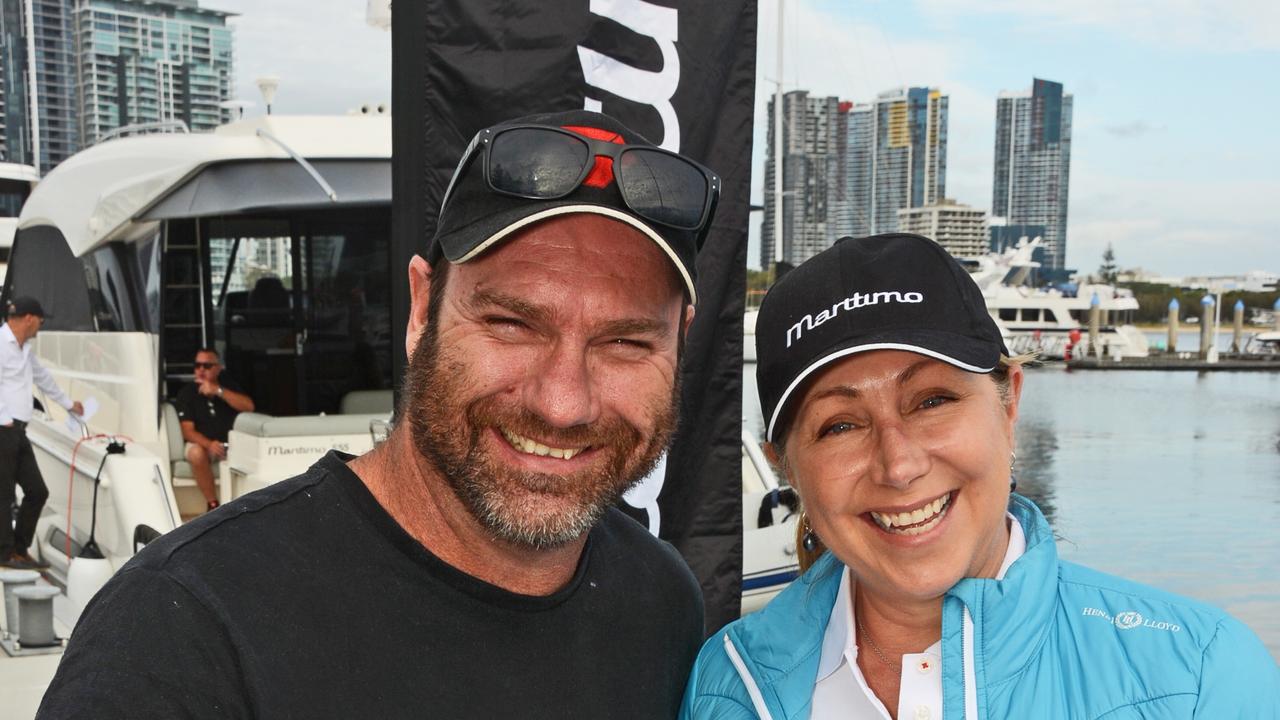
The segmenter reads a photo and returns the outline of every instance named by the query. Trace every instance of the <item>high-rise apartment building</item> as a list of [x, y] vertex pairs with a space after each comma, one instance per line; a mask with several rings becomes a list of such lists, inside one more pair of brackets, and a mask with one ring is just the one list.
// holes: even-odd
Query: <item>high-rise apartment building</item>
[[935, 203], [945, 197], [948, 97], [935, 88], [902, 88], [881, 93], [874, 102], [854, 104], [848, 108], [843, 121], [844, 137], [839, 207], [841, 235], [861, 236], [899, 230], [899, 211], [905, 208], [916, 208]]
[[225, 22], [231, 13], [199, 7], [195, 0], [82, 0], [76, 14], [78, 45], [78, 70], [81, 87], [79, 111], [80, 131], [87, 144], [95, 142], [114, 129], [133, 124], [181, 121], [192, 131], [209, 130], [230, 119], [230, 110], [218, 106], [230, 97], [233, 78], [232, 30]]
[[898, 210], [932, 204], [945, 197], [948, 97], [936, 89], [916, 87], [893, 90], [879, 94], [872, 109], [872, 139], [869, 205], [864, 210], [870, 222], [869, 233], [892, 232], [898, 230]]
[[[231, 28], [225, 24], [229, 13], [197, 7], [196, 0], [0, 0], [0, 108], [4, 119], [0, 134], [0, 160], [35, 165], [43, 172], [122, 125], [182, 120], [192, 131], [210, 129], [230, 119], [229, 111], [218, 106], [231, 95], [233, 57]], [[35, 111], [39, 121], [33, 125], [30, 62], [35, 59]]]
[[1044, 225], [1044, 265], [1046, 270], [1062, 270], [1065, 266], [1072, 113], [1072, 95], [1064, 93], [1062, 84], [1036, 78], [1030, 90], [1021, 92], [1001, 92], [997, 100], [992, 216], [1003, 218], [1010, 225]]
[[[826, 248], [839, 237], [897, 231], [899, 210], [934, 203], [945, 197], [948, 97], [935, 88], [901, 88], [882, 93], [872, 103], [856, 104], [833, 97], [815, 98], [802, 90], [784, 94], [783, 260], [795, 265]], [[774, 262], [772, 106], [770, 102], [770, 137], [766, 171], [765, 220], [762, 235], [762, 268]]]
[[[0, 76], [3, 80], [3, 91], [0, 95], [4, 117], [2, 160], [36, 166], [43, 174], [80, 148], [76, 115], [76, 86], [74, 54], [73, 16], [75, 0], [0, 0]], [[36, 122], [32, 122], [32, 99], [29, 94], [32, 59], [35, 63], [36, 89], [35, 106]]]
[[957, 203], [953, 200], [944, 198], [938, 202], [919, 207], [899, 209], [898, 214], [898, 231], [919, 234], [932, 239], [957, 258], [969, 258], [987, 255], [990, 239], [985, 211]]
[[[837, 215], [842, 105], [837, 97], [811, 97], [807, 91], [792, 91], [783, 95], [782, 171], [782, 260], [795, 266], [830, 246], [838, 236]], [[761, 266], [767, 268], [775, 262], [776, 164], [774, 154], [774, 103], [771, 99], [768, 106], [769, 125], [765, 175], [765, 209], [761, 240]]]

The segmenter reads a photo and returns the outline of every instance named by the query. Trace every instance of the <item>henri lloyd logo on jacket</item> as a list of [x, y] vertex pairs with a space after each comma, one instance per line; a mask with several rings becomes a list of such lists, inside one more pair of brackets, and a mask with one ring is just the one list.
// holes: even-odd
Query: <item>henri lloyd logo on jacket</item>
[[1176, 632], [1181, 632], [1181, 626], [1175, 623], [1152, 620], [1135, 611], [1126, 611], [1118, 613], [1113, 616], [1101, 609], [1090, 607], [1084, 607], [1082, 613], [1085, 617], [1098, 617], [1113, 624], [1118, 630], [1128, 630], [1140, 627]]
[[824, 309], [815, 316], [808, 313], [787, 330], [786, 345], [789, 349], [794, 341], [798, 341], [806, 330], [812, 330], [837, 316], [841, 310], [849, 311], [868, 306], [884, 303], [909, 303], [914, 304], [923, 302], [924, 296], [919, 292], [886, 291], [871, 293], [855, 293], [851, 296], [833, 304], [830, 309]]

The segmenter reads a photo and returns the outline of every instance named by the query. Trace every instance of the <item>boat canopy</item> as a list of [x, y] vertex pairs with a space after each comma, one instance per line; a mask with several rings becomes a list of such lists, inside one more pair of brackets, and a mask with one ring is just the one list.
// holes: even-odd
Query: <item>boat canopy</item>
[[[339, 202], [382, 202], [390, 198], [391, 118], [377, 115], [320, 116], [271, 115], [224, 124], [210, 133], [144, 135], [110, 140], [81, 151], [59, 165], [44, 178], [28, 198], [19, 219], [19, 230], [44, 225], [57, 227], [75, 256], [81, 256], [112, 240], [130, 240], [148, 235], [160, 218], [175, 217], [185, 202], [189, 214], [207, 214], [252, 208], [317, 206], [331, 201], [303, 166], [292, 159], [282, 144], [314, 165], [334, 190]], [[264, 190], [265, 179], [257, 180], [253, 187], [230, 189], [228, 183], [242, 181], [249, 170], [234, 169], [246, 163], [257, 171], [270, 163], [273, 187]], [[247, 197], [249, 192], [260, 192], [257, 201]], [[174, 194], [182, 195], [171, 203], [166, 201]], [[380, 164], [386, 167], [380, 172], [372, 167]]]
[[207, 166], [138, 215], [140, 220], [158, 220], [175, 218], [202, 217], [251, 211], [267, 211], [322, 206], [338, 201], [344, 205], [389, 203], [391, 199], [391, 167], [387, 160], [317, 160], [311, 164], [333, 190], [335, 199], [331, 199], [314, 179], [295, 162], [275, 160], [243, 161]]

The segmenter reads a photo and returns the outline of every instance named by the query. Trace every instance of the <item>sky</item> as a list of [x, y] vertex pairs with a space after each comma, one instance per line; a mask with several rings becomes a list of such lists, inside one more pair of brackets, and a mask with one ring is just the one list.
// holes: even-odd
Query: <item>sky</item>
[[[1139, 267], [1160, 275], [1235, 274], [1254, 269], [1280, 273], [1280, 134], [1280, 92], [1276, 91], [1280, 60], [1280, 2], [1240, 0], [1069, 0], [784, 0], [784, 87], [861, 102], [897, 86], [931, 86], [949, 95], [947, 196], [974, 207], [990, 209], [996, 95], [1002, 90], [1025, 90], [1035, 77], [1062, 82], [1074, 101], [1066, 264], [1086, 272], [1096, 270], [1109, 243], [1121, 268]], [[365, 23], [366, 0], [202, 0], [201, 5], [242, 14], [230, 21], [236, 28], [236, 97], [262, 104], [254, 80], [266, 74], [282, 78], [273, 109], [290, 113], [337, 113], [390, 100], [390, 33]], [[778, 0], [759, 0], [759, 49], [752, 200], [762, 203], [765, 103], [774, 91]], [[760, 212], [751, 218], [749, 264], [757, 265]]]

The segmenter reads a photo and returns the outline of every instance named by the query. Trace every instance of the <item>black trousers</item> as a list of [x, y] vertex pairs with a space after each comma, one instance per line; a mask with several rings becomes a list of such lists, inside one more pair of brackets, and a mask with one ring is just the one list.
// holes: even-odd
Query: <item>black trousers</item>
[[[30, 443], [26, 435], [25, 423], [15, 421], [11, 427], [0, 427], [0, 512], [4, 513], [0, 521], [0, 558], [7, 558], [11, 552], [26, 552], [33, 540], [37, 522], [49, 494], [41, 475]], [[16, 487], [23, 488], [23, 497], [18, 512], [16, 524], [11, 527], [9, 519], [16, 496]]]

